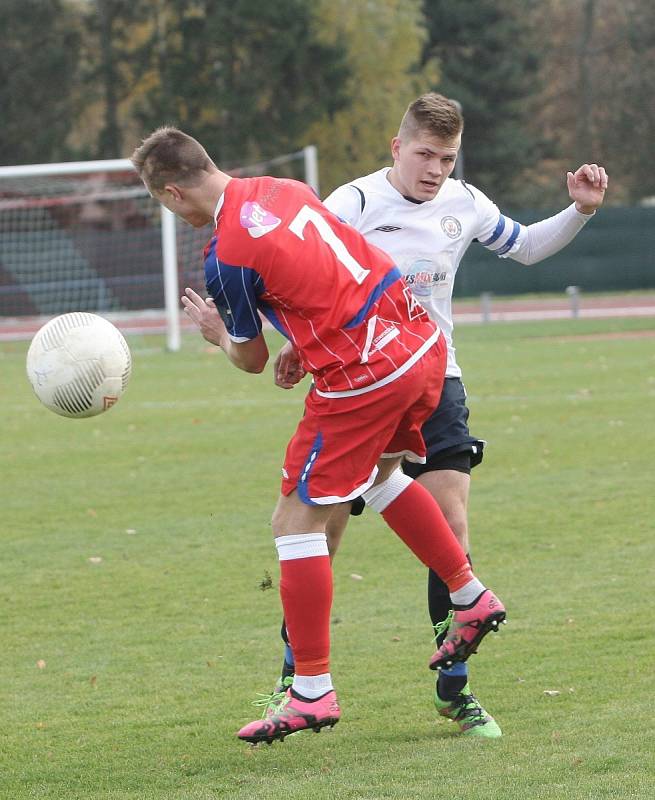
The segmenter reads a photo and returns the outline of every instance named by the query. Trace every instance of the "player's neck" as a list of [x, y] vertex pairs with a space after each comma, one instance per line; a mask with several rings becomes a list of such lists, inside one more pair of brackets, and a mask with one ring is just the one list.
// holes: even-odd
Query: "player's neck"
[[395, 171], [395, 167], [393, 167], [386, 173], [386, 179], [401, 196], [408, 201], [417, 204], [421, 204], [426, 201], [412, 197], [403, 185]]
[[218, 170], [211, 172], [203, 186], [203, 195], [206, 199], [206, 205], [205, 210], [215, 222], [223, 204], [225, 190], [232, 177]]

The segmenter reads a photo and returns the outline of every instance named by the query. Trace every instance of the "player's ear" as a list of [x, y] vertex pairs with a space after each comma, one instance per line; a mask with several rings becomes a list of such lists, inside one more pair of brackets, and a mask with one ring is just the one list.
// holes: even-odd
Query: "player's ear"
[[163, 191], [176, 201], [180, 201], [182, 198], [182, 194], [178, 185], [171, 183], [166, 183]]
[[400, 138], [397, 136], [392, 138], [391, 143], [391, 151], [394, 161], [398, 161], [400, 154], [400, 148], [401, 142]]

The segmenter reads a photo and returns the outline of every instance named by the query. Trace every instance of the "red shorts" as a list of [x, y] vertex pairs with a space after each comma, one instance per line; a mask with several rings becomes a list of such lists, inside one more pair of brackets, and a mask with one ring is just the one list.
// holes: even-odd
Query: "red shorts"
[[320, 396], [313, 387], [305, 400], [305, 413], [287, 448], [281, 491], [286, 496], [296, 489], [303, 503], [323, 505], [347, 501], [355, 498], [372, 485], [377, 472], [376, 464], [381, 457], [404, 456], [421, 463], [425, 461], [426, 449], [421, 433], [422, 425], [438, 405], [443, 384], [446, 364], [446, 344], [442, 334], [435, 344], [405, 373], [389, 384], [359, 395], [335, 398]]

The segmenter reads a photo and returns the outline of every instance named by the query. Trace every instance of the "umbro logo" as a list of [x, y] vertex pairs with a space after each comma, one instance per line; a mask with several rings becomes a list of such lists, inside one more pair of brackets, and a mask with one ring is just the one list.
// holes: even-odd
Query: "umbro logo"
[[397, 231], [402, 229], [399, 226], [386, 225], [382, 226], [379, 226], [374, 229], [383, 232], [392, 232]]

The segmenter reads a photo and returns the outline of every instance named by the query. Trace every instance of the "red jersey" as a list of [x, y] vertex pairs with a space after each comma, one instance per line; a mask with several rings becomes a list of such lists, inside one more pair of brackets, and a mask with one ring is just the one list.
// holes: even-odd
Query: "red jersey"
[[327, 210], [307, 185], [292, 180], [260, 177], [230, 180], [219, 202], [215, 234], [205, 250], [206, 285], [235, 343], [254, 339], [261, 331], [260, 311], [295, 345], [305, 369], [313, 374], [318, 393], [327, 396], [349, 396], [367, 392], [398, 378], [434, 344], [440, 331], [417, 303], [390, 257], [366, 241], [357, 231]]

